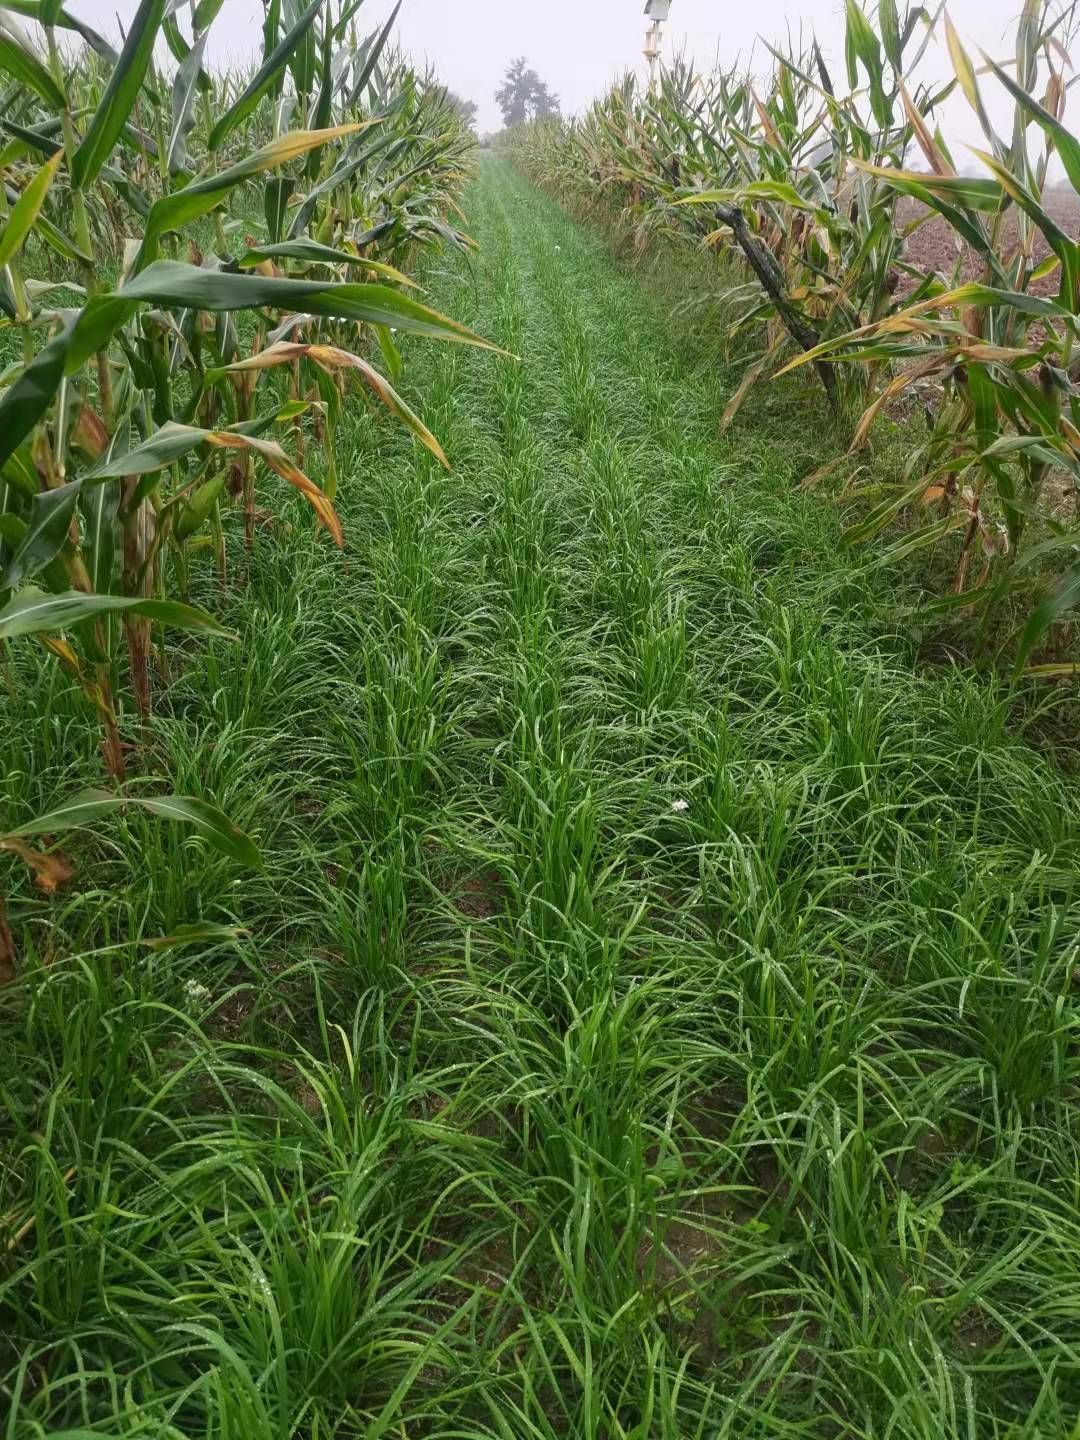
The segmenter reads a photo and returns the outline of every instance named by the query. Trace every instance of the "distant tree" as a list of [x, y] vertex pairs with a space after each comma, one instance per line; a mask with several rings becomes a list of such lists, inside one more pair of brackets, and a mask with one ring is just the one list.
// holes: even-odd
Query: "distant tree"
[[507, 69], [503, 86], [496, 92], [495, 98], [502, 111], [504, 123], [507, 127], [524, 123], [528, 118], [528, 108], [534, 85], [540, 80], [535, 71], [529, 69], [525, 57], [518, 57]]
[[552, 93], [545, 82], [539, 81], [534, 92], [532, 103], [533, 118], [545, 118], [560, 115], [560, 105], [558, 96]]
[[447, 88], [446, 97], [450, 105], [456, 110], [467, 129], [475, 130], [478, 111], [478, 104], [460, 96]]
[[495, 98], [502, 111], [504, 124], [508, 127], [531, 120], [559, 114], [559, 100], [524, 57], [517, 57], [507, 69], [504, 83], [496, 93]]

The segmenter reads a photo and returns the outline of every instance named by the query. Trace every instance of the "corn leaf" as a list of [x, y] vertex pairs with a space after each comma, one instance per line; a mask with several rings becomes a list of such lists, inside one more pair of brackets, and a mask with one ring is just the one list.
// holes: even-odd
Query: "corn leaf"
[[979, 90], [975, 69], [946, 10], [944, 17], [947, 47], [960, 88], [972, 109], [976, 112], [985, 135], [993, 142], [994, 136]]
[[200, 35], [209, 29], [222, 7], [224, 0], [199, 0], [194, 6], [192, 23], [195, 33]]
[[261, 855], [254, 843], [215, 806], [199, 798], [170, 795], [163, 796], [115, 795], [99, 790], [86, 790], [52, 810], [0, 838], [0, 843], [87, 827], [106, 817], [127, 809], [141, 810], [158, 818], [191, 825], [213, 847], [243, 865], [258, 869], [262, 867]]
[[7, 222], [0, 234], [0, 269], [7, 265], [18, 253], [24, 241], [31, 232], [62, 158], [62, 153], [57, 153], [53, 158], [40, 168], [27, 184], [11, 212]]
[[1014, 678], [1019, 676], [1032, 652], [1055, 623], [1080, 603], [1080, 565], [1066, 573], [1053, 590], [1036, 608], [1029, 617], [1021, 632], [1013, 669]]
[[143, 242], [134, 269], [141, 269], [156, 257], [161, 236], [170, 229], [176, 229], [212, 211], [235, 186], [256, 175], [277, 168], [300, 155], [361, 128], [360, 124], [348, 124], [321, 131], [304, 131], [290, 132], [270, 142], [231, 167], [162, 197], [152, 207], [146, 223]]
[[10, 33], [0, 30], [0, 69], [8, 73], [21, 85], [33, 90], [51, 109], [62, 110], [66, 105], [66, 97], [50, 73], [37, 57], [27, 50]]
[[3, 8], [37, 21], [42, 24], [49, 23], [77, 34], [95, 51], [111, 64], [116, 64], [117, 52], [103, 37], [84, 21], [73, 15], [61, 5], [57, 5], [54, 0], [49, 0], [51, 17], [47, 22], [43, 10], [43, 0], [4, 0]]
[[133, 109], [144, 79], [164, 12], [165, 0], [143, 0], [130, 26], [125, 44], [86, 134], [74, 157], [72, 169], [72, 181], [78, 188], [85, 189], [92, 184], [109, 158]]
[[14, 589], [43, 570], [58, 554], [66, 542], [81, 484], [77, 481], [54, 489], [39, 492], [32, 498], [25, 534], [11, 559], [0, 576], [0, 591]]
[[330, 532], [340, 549], [344, 544], [343, 533], [333, 505], [325, 493], [295, 466], [277, 443], [235, 431], [206, 429], [169, 422], [142, 444], [91, 469], [83, 476], [83, 483], [90, 484], [112, 478], [141, 476], [159, 471], [204, 444], [221, 448], [251, 451], [262, 457], [272, 469], [296, 488], [308, 499], [322, 523]]
[[208, 149], [215, 151], [233, 130], [252, 114], [265, 94], [269, 92], [282, 75], [294, 50], [310, 29], [322, 5], [323, 0], [314, 1], [268, 56], [263, 64], [238, 98], [213, 127], [207, 141]]
[[218, 371], [208, 372], [207, 379], [211, 380], [223, 374], [270, 368], [289, 363], [301, 358], [307, 358], [327, 373], [349, 369], [357, 371], [388, 410], [415, 435], [446, 469], [451, 468], [444, 452], [435, 437], [383, 376], [361, 357], [333, 346], [282, 341], [250, 359], [237, 362]]
[[171, 175], [186, 170], [188, 163], [186, 137], [194, 126], [194, 112], [201, 73], [202, 58], [208, 34], [205, 30], [198, 38], [178, 67], [172, 88], [172, 113], [166, 149], [167, 164]]
[[179, 539], [186, 540], [196, 533], [208, 519], [224, 491], [226, 476], [224, 471], [199, 487], [184, 508], [176, 525], [176, 534]]
[[0, 613], [0, 640], [63, 630], [106, 613], [131, 612], [160, 623], [187, 630], [206, 632], [228, 638], [236, 638], [207, 612], [179, 602], [94, 594], [73, 591], [61, 594], [48, 594], [28, 585], [16, 595]]
[[374, 71], [380, 57], [386, 45], [404, 0], [398, 0], [382, 30], [369, 50], [346, 104], [346, 109], [351, 109], [360, 98]]
[[985, 62], [1013, 97], [1032, 117], [1052, 140], [1073, 189], [1080, 192], [1080, 141], [1036, 99], [1027, 92], [999, 65], [984, 55]]
[[0, 464], [6, 462], [30, 434], [38, 420], [45, 413], [64, 377], [64, 367], [71, 340], [71, 330], [59, 333], [43, 348], [15, 382], [0, 398]]
[[[452, 319], [387, 286], [302, 280], [209, 270], [172, 260], [158, 260], [127, 282], [119, 291], [93, 298], [80, 314], [72, 331], [66, 357], [67, 373], [75, 373], [142, 304], [222, 312], [268, 307], [284, 311], [299, 310], [323, 316], [373, 324], [383, 324], [421, 336], [458, 342], [496, 351], [500, 348]], [[0, 461], [6, 457], [0, 439]]]

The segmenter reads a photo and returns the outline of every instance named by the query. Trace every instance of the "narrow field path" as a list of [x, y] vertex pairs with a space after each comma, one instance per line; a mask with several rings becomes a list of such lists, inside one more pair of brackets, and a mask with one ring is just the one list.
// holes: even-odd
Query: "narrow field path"
[[[995, 1439], [1076, 1435], [1080, 1387], [1080, 1133], [1077, 1032], [1080, 806], [1077, 787], [1017, 735], [1002, 694], [962, 671], [920, 669], [901, 608], [908, 581], [840, 551], [837, 508], [795, 489], [776, 438], [717, 440], [727, 378], [680, 362], [643, 284], [499, 160], [485, 159], [468, 205], [478, 258], [437, 261], [427, 279], [434, 303], [523, 358], [409, 345], [405, 386], [453, 460], [453, 473], [359, 406], [340, 437], [345, 562], [303, 524], [259, 545], [249, 588], [232, 602], [241, 654], [211, 642], [205, 665], [177, 674], [155, 736], [178, 786], [204, 784], [264, 844], [267, 874], [239, 885], [224, 860], [147, 830], [139, 875], [117, 859], [113, 909], [91, 896], [64, 911], [67, 945], [98, 945], [62, 975], [42, 959], [32, 1011], [9, 1030], [20, 1071], [9, 1098], [25, 1134], [17, 1192], [39, 1196], [42, 1217], [0, 1293], [19, 1357], [6, 1356], [12, 1439], [126, 1416], [128, 1435], [493, 1440]], [[244, 925], [252, 939], [202, 952], [139, 950], [138, 939], [202, 917]], [[47, 1094], [65, 1095], [56, 1120], [41, 1118]]]
[[[431, 919], [429, 1012], [449, 1016], [446, 1062], [470, 1064], [448, 1102], [489, 1163], [495, 1236], [472, 1260], [494, 1281], [485, 1338], [521, 1411], [508, 1435], [901, 1435], [1066, 1433], [1080, 1392], [1080, 1269], [1075, 1195], [1078, 793], [1038, 755], [1007, 735], [1002, 699], [964, 673], [917, 671], [915, 642], [896, 633], [902, 577], [865, 574], [865, 557], [841, 554], [836, 509], [795, 491], [774, 437], [747, 453], [716, 441], [725, 378], [681, 370], [638, 279], [615, 269], [603, 248], [499, 162], [486, 162], [470, 213], [481, 248], [470, 322], [523, 358], [521, 367], [474, 355], [440, 359], [431, 419], [455, 457], [456, 474], [401, 498], [403, 524], [424, 552], [397, 597], [436, 649], [441, 678], [424, 719], [430, 737], [412, 896], [403, 899], [401, 965], [415, 974], [416, 942]], [[458, 275], [435, 289], [439, 303], [460, 314], [465, 290]]]

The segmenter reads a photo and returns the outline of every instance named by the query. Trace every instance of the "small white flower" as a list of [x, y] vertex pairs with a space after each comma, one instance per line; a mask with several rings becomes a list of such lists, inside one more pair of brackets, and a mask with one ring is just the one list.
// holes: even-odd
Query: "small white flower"
[[671, 803], [671, 810], [675, 813], [685, 813], [689, 808], [689, 802], [684, 799], [677, 799]]
[[206, 1005], [212, 998], [211, 991], [205, 986], [195, 980], [189, 979], [184, 984], [184, 990], [185, 1008], [191, 1012], [197, 1011]]

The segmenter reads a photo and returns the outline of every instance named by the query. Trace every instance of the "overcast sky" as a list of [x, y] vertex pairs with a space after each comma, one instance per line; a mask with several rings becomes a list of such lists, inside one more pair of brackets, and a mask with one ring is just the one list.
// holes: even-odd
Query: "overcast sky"
[[[640, 67], [645, 26], [644, 0], [577, 0], [570, 4], [549, 0], [405, 0], [398, 23], [398, 39], [417, 61], [431, 60], [445, 84], [480, 105], [480, 130], [494, 130], [502, 122], [493, 96], [508, 62], [524, 54], [561, 98], [564, 114], [580, 111], [613, 79], [629, 67]], [[665, 41], [666, 54], [683, 48], [703, 64], [749, 57], [759, 35], [776, 42], [791, 28], [815, 29], [826, 55], [843, 65], [843, 0], [673, 0]], [[1022, 0], [950, 0], [949, 11], [956, 27], [973, 52], [980, 46], [997, 58], [1009, 52], [1014, 22]], [[211, 32], [211, 51], [219, 62], [249, 58], [260, 42], [261, 0], [226, 0]], [[125, 20], [136, 10], [137, 0], [69, 0], [71, 9], [103, 30], [116, 32], [115, 14]], [[958, 140], [977, 141], [980, 135], [961, 100], [951, 106], [946, 129]], [[369, 30], [389, 14], [394, 0], [365, 0], [356, 22]], [[940, 52], [933, 62], [936, 72], [948, 74], [948, 61]], [[763, 70], [768, 58], [759, 45], [757, 55]], [[988, 94], [998, 87], [987, 81]]]

